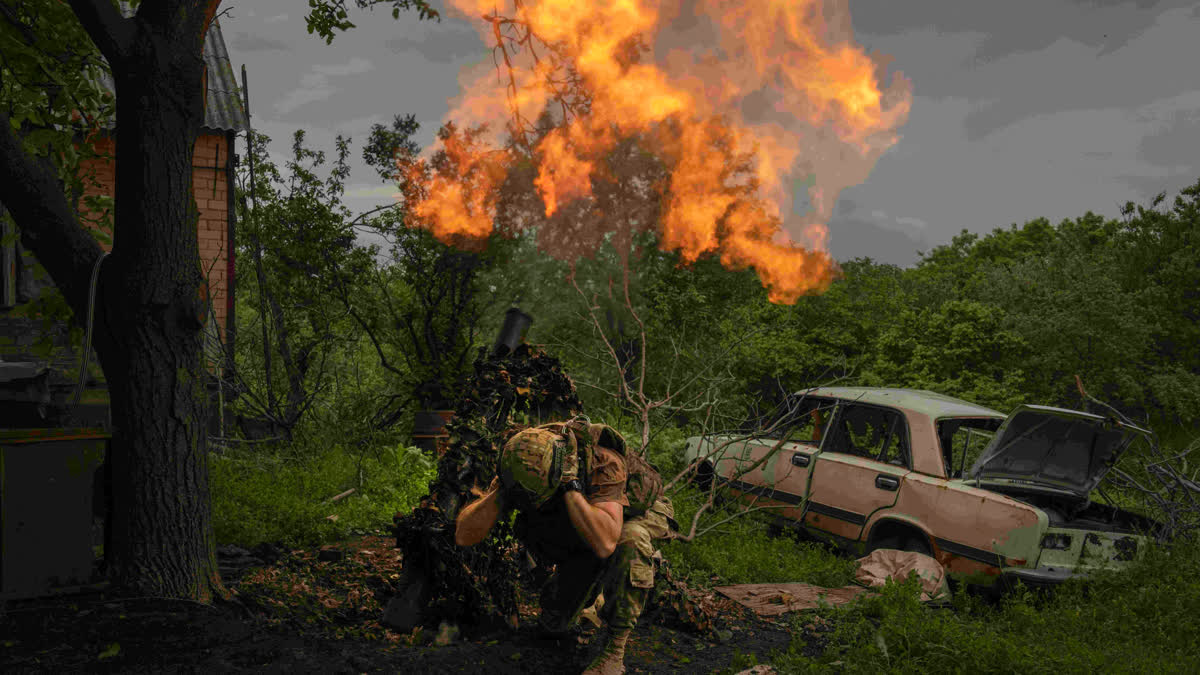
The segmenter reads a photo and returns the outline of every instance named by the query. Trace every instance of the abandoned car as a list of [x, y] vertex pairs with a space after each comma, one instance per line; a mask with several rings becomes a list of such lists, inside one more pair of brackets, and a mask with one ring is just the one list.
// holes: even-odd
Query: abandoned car
[[827, 387], [792, 395], [780, 411], [754, 424], [755, 433], [688, 438], [686, 451], [689, 461], [698, 461], [697, 476], [702, 485], [727, 484], [732, 492], [809, 533], [858, 551], [888, 548], [923, 552], [936, 558], [952, 577], [975, 585], [1018, 580], [1034, 586], [1054, 584], [1101, 567], [1120, 567], [1139, 556], [1155, 523], [1137, 514], [1090, 499], [1115, 461], [1145, 430], [1090, 413], [1033, 405], [1021, 406], [1010, 415], [929, 391], [856, 387]]

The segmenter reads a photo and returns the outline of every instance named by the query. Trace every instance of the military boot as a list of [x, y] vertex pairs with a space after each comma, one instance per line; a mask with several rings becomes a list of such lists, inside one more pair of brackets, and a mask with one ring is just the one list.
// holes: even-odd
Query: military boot
[[612, 631], [602, 651], [591, 663], [582, 675], [621, 675], [625, 674], [624, 659], [624, 652], [626, 643], [631, 633], [631, 629]]

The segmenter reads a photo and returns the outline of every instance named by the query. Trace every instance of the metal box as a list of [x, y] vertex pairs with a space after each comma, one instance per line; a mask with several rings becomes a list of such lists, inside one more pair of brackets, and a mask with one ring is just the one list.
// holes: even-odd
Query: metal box
[[33, 597], [71, 590], [95, 582], [94, 573], [96, 534], [94, 530], [94, 483], [97, 471], [104, 460], [110, 435], [101, 429], [40, 428], [0, 430], [0, 599]]

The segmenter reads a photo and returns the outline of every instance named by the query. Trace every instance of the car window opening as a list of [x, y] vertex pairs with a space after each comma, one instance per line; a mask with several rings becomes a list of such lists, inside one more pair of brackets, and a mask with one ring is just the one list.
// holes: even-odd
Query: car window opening
[[902, 418], [898, 412], [865, 405], [849, 404], [843, 406], [835, 422], [826, 451], [857, 456], [897, 466], [909, 467], [909, 460], [905, 429]]
[[992, 439], [1003, 420], [995, 418], [951, 418], [937, 421], [937, 432], [943, 456], [946, 476], [950, 478], [964, 478], [967, 467], [972, 466]]

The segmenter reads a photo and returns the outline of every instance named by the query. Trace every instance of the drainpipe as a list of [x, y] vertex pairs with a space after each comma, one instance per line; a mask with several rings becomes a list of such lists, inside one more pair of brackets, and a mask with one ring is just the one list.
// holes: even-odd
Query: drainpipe
[[225, 168], [227, 188], [227, 242], [226, 327], [225, 325], [227, 359], [226, 372], [233, 372], [235, 368], [234, 355], [236, 326], [235, 317], [235, 295], [236, 281], [235, 270], [236, 248], [235, 241], [236, 229], [235, 184], [236, 155], [233, 151], [236, 135], [236, 131], [228, 130], [226, 134], [228, 149]]

